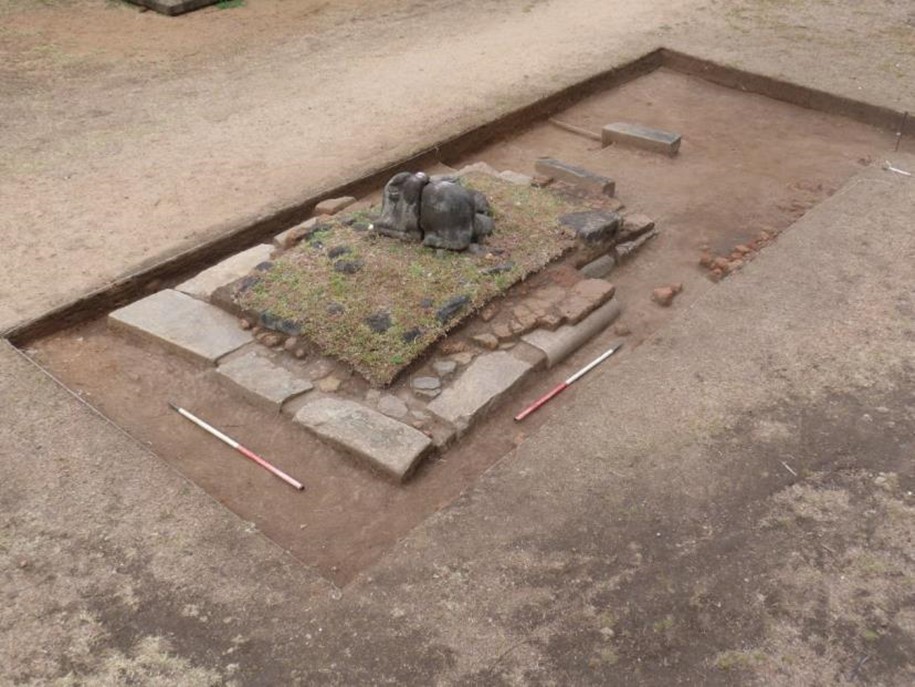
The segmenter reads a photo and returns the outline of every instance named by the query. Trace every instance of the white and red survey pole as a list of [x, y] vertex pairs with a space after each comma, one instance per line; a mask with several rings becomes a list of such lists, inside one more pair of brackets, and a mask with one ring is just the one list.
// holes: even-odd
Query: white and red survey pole
[[561, 393], [583, 376], [610, 357], [622, 347], [622, 343], [618, 343], [612, 348], [605, 352], [564, 381], [559, 384], [546, 394], [538, 399], [514, 417], [515, 421], [521, 421]]
[[304, 485], [236, 441], [181, 407], [169, 402], [169, 406], [181, 415], [259, 465], [298, 490], [304, 490]]

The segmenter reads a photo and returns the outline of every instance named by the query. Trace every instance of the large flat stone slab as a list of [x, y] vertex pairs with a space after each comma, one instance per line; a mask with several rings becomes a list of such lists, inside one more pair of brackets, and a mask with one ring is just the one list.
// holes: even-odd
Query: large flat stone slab
[[275, 363], [257, 351], [250, 351], [219, 365], [217, 372], [220, 379], [237, 389], [249, 400], [268, 409], [278, 411], [286, 401], [313, 389], [313, 385], [310, 380], [291, 371]]
[[134, 333], [144, 338], [158, 342], [178, 353], [199, 361], [213, 364], [220, 358], [252, 341], [252, 335], [239, 327], [236, 319], [218, 308], [174, 290], [163, 290], [111, 313], [108, 318], [109, 326]]
[[538, 329], [522, 337], [522, 341], [540, 350], [547, 356], [547, 367], [552, 367], [563, 360], [612, 323], [621, 314], [621, 306], [614, 300], [598, 308], [587, 317], [575, 325], [566, 325], [558, 328], [554, 331], [543, 329]]
[[461, 375], [459, 379], [428, 405], [427, 410], [461, 430], [466, 428], [483, 414], [503, 395], [523, 379], [533, 367], [530, 363], [519, 359], [504, 351], [497, 351], [479, 356]]
[[552, 158], [545, 157], [538, 159], [535, 163], [535, 170], [538, 174], [550, 177], [563, 182], [578, 186], [592, 193], [614, 196], [615, 192], [615, 183], [612, 179], [599, 175], [581, 167], [569, 164]]
[[331, 398], [322, 398], [307, 403], [294, 416], [294, 420], [326, 441], [364, 460], [400, 481], [406, 479], [419, 461], [432, 447], [432, 440], [422, 432], [353, 401]]
[[176, 286], [176, 290], [203, 300], [209, 301], [214, 291], [235, 281], [247, 275], [259, 265], [270, 260], [273, 246], [266, 244], [262, 244], [236, 254], [201, 272], [191, 279]]
[[625, 144], [651, 151], [664, 153], [670, 156], [676, 155], [679, 149], [681, 141], [681, 136], [675, 133], [656, 129], [628, 122], [614, 122], [603, 127], [601, 135], [602, 145], [607, 146], [613, 143]]

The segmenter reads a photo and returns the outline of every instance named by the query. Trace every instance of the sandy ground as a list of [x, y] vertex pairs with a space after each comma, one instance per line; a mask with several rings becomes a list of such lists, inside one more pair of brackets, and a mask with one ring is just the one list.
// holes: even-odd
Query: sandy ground
[[[0, 347], [0, 512], [0, 682], [31, 685], [190, 684], [613, 684], [910, 685], [913, 681], [913, 379], [911, 183], [876, 171], [819, 207], [736, 278], [711, 289], [621, 364], [600, 371], [529, 440], [450, 506], [415, 529], [344, 593], [296, 562], [6, 347]], [[913, 18], [910, 3], [744, 2], [569, 2], [379, 3], [354, 15], [355, 2], [290, 16], [282, 2], [191, 15], [179, 49], [165, 39], [176, 24], [108, 2], [33, 3], [0, 3], [0, 143], [1, 329], [215, 231], [214, 227], [301, 195], [553, 89], [660, 43], [869, 101], [912, 110]], [[135, 21], [139, 30], [105, 31]]]
[[[106, 0], [42, 3], [5, 0], [0, 35], [0, 233], [5, 249], [0, 264], [0, 331], [146, 263], [198, 242], [232, 224], [292, 202], [603, 69], [663, 44], [715, 58], [870, 101], [915, 110], [905, 78], [915, 62], [910, 11], [903, 2], [861, 6], [793, 0], [761, 3], [665, 0], [649, 3], [585, 0], [480, 0], [464, 2], [292, 3], [258, 0], [225, 11], [215, 7], [174, 20]], [[820, 60], [822, 49], [830, 50], [831, 60]]]

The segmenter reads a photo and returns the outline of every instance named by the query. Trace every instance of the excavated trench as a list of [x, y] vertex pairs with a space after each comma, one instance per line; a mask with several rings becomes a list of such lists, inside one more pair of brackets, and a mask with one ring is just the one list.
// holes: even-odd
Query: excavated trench
[[[424, 462], [410, 481], [401, 485], [386, 481], [290, 422], [287, 416], [262, 410], [217, 382], [210, 369], [174, 355], [160, 347], [110, 331], [102, 314], [141, 292], [151, 279], [168, 286], [233, 248], [286, 228], [310, 210], [311, 201], [187, 256], [153, 268], [58, 313], [57, 324], [43, 319], [12, 335], [33, 358], [184, 475], [307, 564], [343, 585], [378, 558], [396, 541], [432, 513], [449, 503], [496, 461], [533, 434], [550, 412], [548, 407], [519, 425], [511, 419], [518, 409], [618, 340], [627, 342], [624, 353], [607, 364], [620, 364], [672, 317], [687, 316], [708, 288], [721, 288], [751, 266], [753, 256], [865, 166], [881, 163], [895, 146], [894, 113], [663, 52], [595, 79], [441, 146], [442, 157], [421, 156], [400, 166], [432, 171], [483, 161], [498, 169], [533, 175], [536, 158], [547, 155], [615, 179], [618, 199], [631, 211], [654, 218], [659, 235], [609, 275], [624, 311], [620, 319], [555, 368], [536, 372], [452, 447]], [[596, 132], [609, 121], [631, 121], [683, 134], [679, 155], [671, 157], [620, 145], [606, 146], [547, 121], [548, 116], [581, 130]], [[305, 493], [297, 493], [174, 415], [165, 404], [176, 397], [307, 484]], [[335, 192], [354, 190], [364, 204], [377, 201], [383, 180], [393, 172], [388, 169]], [[669, 308], [652, 301], [653, 289], [675, 284], [684, 286]], [[469, 342], [489, 325], [476, 318], [448, 338]], [[575, 402], [574, 388], [556, 403]], [[510, 294], [510, 299], [531, 286], [523, 283]], [[61, 321], [74, 326], [54, 332]]]

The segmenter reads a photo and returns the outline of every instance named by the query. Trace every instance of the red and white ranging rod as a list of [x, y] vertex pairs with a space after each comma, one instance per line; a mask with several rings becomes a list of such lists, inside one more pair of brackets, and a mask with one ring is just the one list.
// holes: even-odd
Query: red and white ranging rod
[[621, 342], [605, 352], [547, 393], [527, 407], [514, 417], [515, 421], [521, 421], [551, 400], [562, 392], [594, 368], [606, 360], [621, 348], [623, 344]]
[[181, 407], [169, 402], [170, 407], [184, 417], [231, 447], [298, 490], [304, 490], [304, 485], [236, 441]]

